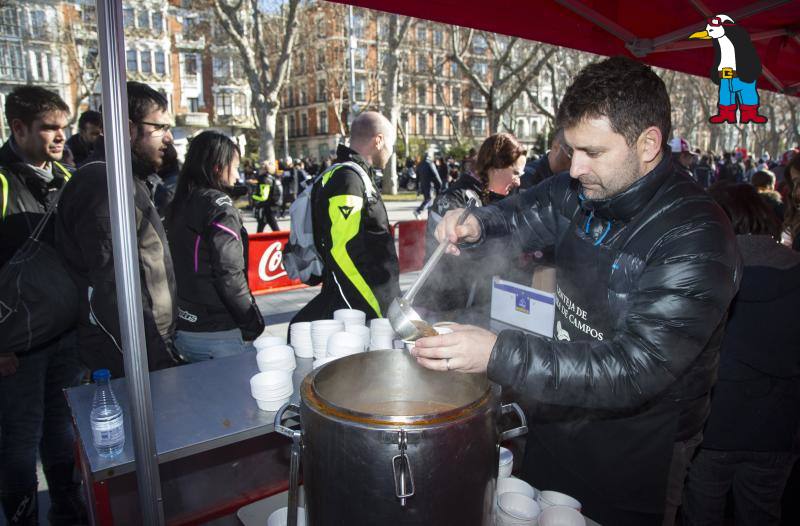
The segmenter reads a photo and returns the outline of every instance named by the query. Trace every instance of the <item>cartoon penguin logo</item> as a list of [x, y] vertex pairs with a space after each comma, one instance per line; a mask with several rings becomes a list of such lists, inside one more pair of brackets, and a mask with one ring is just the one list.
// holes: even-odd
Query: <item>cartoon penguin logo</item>
[[715, 51], [715, 60], [710, 73], [711, 80], [719, 86], [718, 114], [710, 117], [709, 123], [737, 123], [737, 105], [740, 112], [739, 123], [767, 123], [767, 117], [758, 114], [759, 98], [756, 88], [756, 82], [762, 71], [761, 62], [749, 35], [745, 29], [737, 25], [730, 16], [719, 14], [709, 20], [704, 31], [700, 31], [690, 35], [689, 39], [712, 39]]

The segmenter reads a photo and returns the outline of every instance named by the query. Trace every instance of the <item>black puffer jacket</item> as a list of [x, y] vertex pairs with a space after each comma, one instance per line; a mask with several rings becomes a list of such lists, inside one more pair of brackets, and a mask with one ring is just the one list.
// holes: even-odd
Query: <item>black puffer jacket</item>
[[226, 193], [213, 189], [192, 190], [185, 201], [174, 202], [167, 214], [166, 223], [170, 248], [175, 266], [178, 298], [178, 330], [193, 332], [211, 332], [240, 328], [244, 341], [251, 341], [258, 337], [264, 329], [263, 317], [250, 291], [247, 281], [247, 233], [243, 226], [239, 212], [233, 205], [232, 199]]
[[[475, 211], [486, 237], [513, 234], [525, 250], [541, 250], [555, 245], [559, 289], [571, 280], [580, 283], [581, 277], [560, 270], [580, 262], [564, 261], [565, 244], [577, 236], [578, 242], [593, 246], [614, 264], [599, 270], [609, 277], [605, 303], [597, 314], [609, 320], [609, 329], [601, 339], [575, 339], [576, 329], [556, 308], [556, 320], [572, 330], [572, 341], [552, 340], [518, 331], [502, 331], [493, 350], [488, 369], [490, 378], [528, 404], [547, 403], [588, 411], [635, 412], [638, 408], [668, 399], [685, 401], [677, 440], [699, 432], [707, 415], [708, 394], [716, 378], [719, 350], [727, 309], [739, 285], [741, 267], [733, 231], [723, 211], [690, 179], [674, 174], [668, 155], [657, 167], [625, 191], [609, 200], [593, 201], [581, 198], [579, 183], [563, 173], [515, 197]], [[568, 298], [568, 303], [580, 305], [580, 298]], [[599, 261], [585, 261], [585, 265], [596, 265]]]

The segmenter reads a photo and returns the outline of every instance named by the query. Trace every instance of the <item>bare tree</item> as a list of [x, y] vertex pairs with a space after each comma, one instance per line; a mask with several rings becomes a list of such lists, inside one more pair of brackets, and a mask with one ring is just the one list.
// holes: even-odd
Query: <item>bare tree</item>
[[[397, 52], [406, 37], [412, 18], [391, 14], [388, 19], [388, 30], [386, 38], [386, 47], [382, 57], [380, 68], [384, 73], [384, 80], [381, 111], [389, 119], [394, 130], [398, 131], [402, 102], [399, 93], [399, 86], [402, 67], [401, 58]], [[384, 175], [382, 184], [384, 193], [393, 194], [398, 193], [398, 176], [396, 168], [396, 154], [393, 154], [384, 170]]]
[[257, 128], [259, 133], [259, 152], [260, 160], [275, 160], [275, 141], [276, 119], [280, 105], [279, 94], [289, 75], [291, 56], [295, 42], [298, 24], [297, 17], [299, 0], [288, 0], [287, 5], [280, 8], [283, 27], [281, 37], [275, 42], [279, 48], [275, 50], [270, 48], [270, 40], [266, 25], [277, 30], [281, 16], [266, 13], [258, 0], [211, 0], [211, 4], [218, 21], [240, 54], [244, 70], [252, 95], [251, 99]]
[[[454, 26], [450, 31], [451, 43], [451, 54], [449, 58], [456, 62], [469, 81], [485, 100], [489, 127], [492, 133], [499, 131], [502, 117], [531, 82], [536, 77], [555, 51], [554, 47], [523, 40], [516, 37], [503, 37], [492, 33], [478, 32], [479, 36], [486, 42], [490, 53], [490, 75], [486, 78], [481, 78], [470, 66], [467, 54], [472, 47], [476, 32], [471, 29], [465, 31], [467, 36], [463, 37], [464, 30]], [[520, 60], [516, 59], [516, 55], [524, 57]]]
[[[74, 110], [69, 121], [69, 126], [73, 128], [79, 117], [81, 104], [96, 91], [97, 84], [100, 77], [99, 55], [96, 49], [90, 46], [82, 46], [77, 35], [78, 31], [77, 26], [80, 22], [76, 19], [78, 15], [73, 9], [66, 20], [61, 36], [61, 49], [65, 50], [71, 83], [74, 87], [72, 94], [71, 106]], [[96, 41], [91, 42], [96, 45]]]

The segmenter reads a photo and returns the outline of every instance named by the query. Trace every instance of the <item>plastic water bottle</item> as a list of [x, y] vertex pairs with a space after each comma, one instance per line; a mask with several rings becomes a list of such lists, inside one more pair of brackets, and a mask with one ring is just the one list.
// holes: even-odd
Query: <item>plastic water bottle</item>
[[94, 396], [90, 418], [94, 445], [99, 455], [105, 458], [111, 458], [121, 453], [123, 449], [125, 439], [123, 415], [122, 409], [116, 399], [110, 384], [110, 372], [107, 368], [94, 371], [92, 377], [97, 386]]

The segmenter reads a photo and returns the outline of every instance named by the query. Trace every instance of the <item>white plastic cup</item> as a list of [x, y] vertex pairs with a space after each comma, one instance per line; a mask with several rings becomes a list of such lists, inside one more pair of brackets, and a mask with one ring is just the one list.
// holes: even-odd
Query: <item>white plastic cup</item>
[[[288, 509], [286, 506], [275, 511], [268, 517], [267, 526], [286, 526], [288, 521]], [[305, 511], [304, 507], [299, 507], [298, 509], [297, 526], [305, 526], [306, 522]]]
[[585, 517], [578, 511], [573, 508], [565, 506], [552, 506], [548, 507], [543, 507], [538, 519], [538, 526], [585, 526], [586, 522]]
[[279, 409], [285, 404], [289, 401], [290, 397], [286, 397], [276, 400], [264, 400], [256, 399], [257, 405], [260, 410], [270, 412], [275, 412]]
[[539, 504], [533, 499], [525, 495], [518, 493], [509, 492], [499, 495], [497, 502], [498, 517], [499, 521], [503, 526], [510, 525], [527, 525], [532, 526], [536, 524], [541, 511]]
[[498, 479], [507, 477], [511, 476], [513, 468], [513, 454], [508, 448], [500, 447], [498, 476]]
[[294, 351], [292, 347], [288, 345], [275, 346], [259, 351], [256, 356], [258, 367], [260, 371], [279, 370], [293, 371], [296, 367], [296, 363]]
[[498, 496], [504, 493], [519, 493], [533, 499], [537, 499], [538, 493], [535, 488], [523, 480], [513, 477], [505, 477], [497, 480], [497, 487], [496, 492]]
[[340, 309], [333, 312], [333, 319], [342, 321], [345, 325], [349, 324], [358, 325], [364, 325], [366, 321], [366, 315], [363, 311], [355, 309]]
[[548, 491], [541, 491], [539, 495], [539, 502], [542, 508], [545, 509], [549, 507], [562, 506], [571, 508], [580, 512], [582, 507], [581, 503], [576, 499], [566, 494], [554, 491], [546, 490]]
[[286, 339], [282, 337], [263, 334], [253, 341], [254, 347], [258, 350], [262, 350], [274, 346], [282, 345], [286, 345]]

